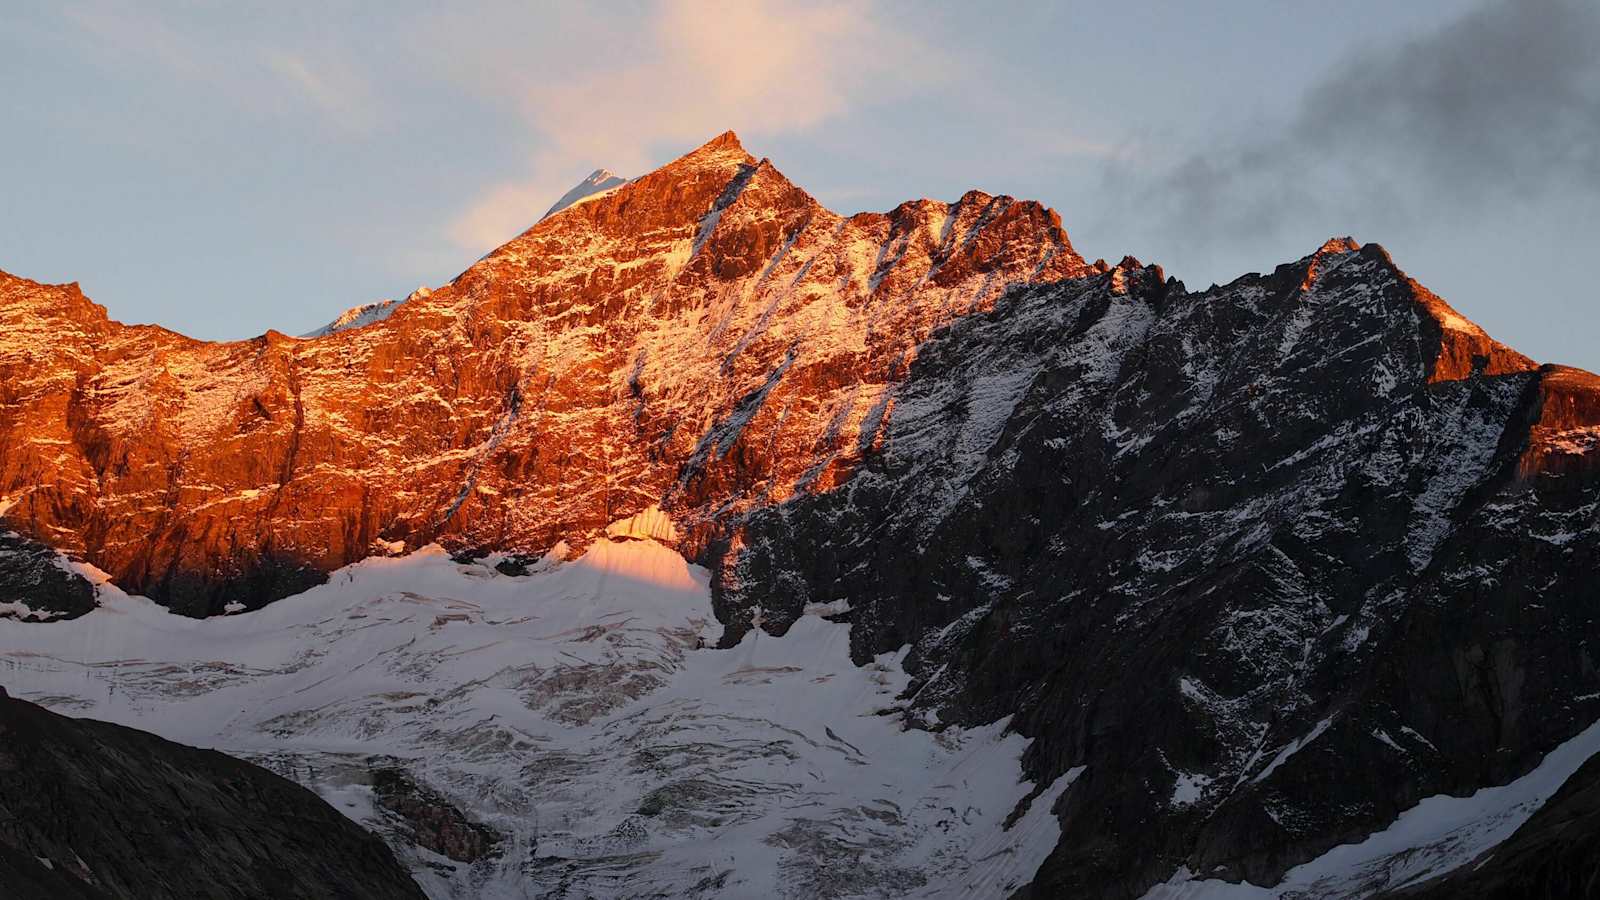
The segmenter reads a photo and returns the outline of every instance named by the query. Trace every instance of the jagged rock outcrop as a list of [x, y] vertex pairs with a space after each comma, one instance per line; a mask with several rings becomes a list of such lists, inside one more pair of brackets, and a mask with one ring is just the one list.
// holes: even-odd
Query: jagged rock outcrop
[[74, 288], [0, 278], [0, 510], [10, 528], [104, 568], [118, 584], [196, 616], [292, 594], [351, 560], [437, 541], [466, 556], [496, 550], [508, 572], [565, 541], [574, 549], [601, 534], [667, 542], [708, 567], [726, 645], [758, 627], [780, 634], [814, 604], [850, 621], [856, 659], [911, 645], [905, 712], [924, 727], [1010, 720], [1031, 742], [1025, 765], [1041, 787], [1076, 772], [1054, 806], [1063, 837], [1023, 896], [1134, 896], [1179, 874], [1273, 885], [1296, 865], [1382, 828], [1422, 798], [1510, 782], [1600, 717], [1590, 573], [1600, 561], [1600, 379], [1578, 370], [1539, 365], [1492, 339], [1400, 270], [1380, 247], [1337, 238], [1297, 262], [1196, 294], [1139, 261], [1085, 264], [1049, 209], [983, 193], [845, 218], [828, 211], [727, 134], [651, 174], [559, 211], [436, 290], [414, 295], [379, 322], [305, 341], [277, 335], [218, 345], [112, 320]]
[[371, 774], [374, 797], [379, 805], [398, 819], [410, 842], [458, 862], [473, 862], [492, 854], [501, 839], [492, 829], [469, 820], [464, 813], [425, 785], [418, 783], [402, 766], [384, 765], [373, 769]]
[[61, 557], [49, 548], [10, 532], [0, 531], [0, 617], [39, 621], [76, 617], [90, 611], [95, 605], [94, 587], [87, 579], [63, 566]]
[[15, 900], [57, 900], [61, 898], [257, 898], [262, 897], [423, 898], [421, 891], [378, 838], [359, 828], [309, 791], [263, 769], [216, 752], [185, 747], [139, 731], [93, 720], [71, 719], [6, 695], [0, 688], [0, 895]]
[[1210, 878], [1274, 885], [1289, 867], [1383, 827], [1423, 797], [1507, 782], [1600, 717], [1589, 572], [1600, 562], [1600, 469], [1590, 451], [1600, 380], [1575, 370], [1535, 366], [1470, 329], [1402, 274], [1379, 247], [1336, 240], [1302, 261], [1196, 295], [1130, 259], [1108, 274], [1014, 292], [989, 313], [962, 319], [924, 345], [897, 395], [883, 447], [843, 488], [755, 514], [725, 563], [719, 612], [737, 626], [754, 609], [780, 631], [809, 602], [848, 600], [858, 659], [910, 642], [921, 680], [909, 702], [949, 721], [988, 721], [1014, 711], [1040, 782], [1085, 767], [1055, 808], [1065, 833], [1027, 896], [1138, 896], [1182, 867]]

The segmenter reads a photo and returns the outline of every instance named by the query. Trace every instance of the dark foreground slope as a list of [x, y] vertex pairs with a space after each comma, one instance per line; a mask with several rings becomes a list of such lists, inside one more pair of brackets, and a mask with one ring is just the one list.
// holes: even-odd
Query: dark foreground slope
[[218, 753], [175, 744], [143, 732], [101, 722], [66, 718], [0, 692], [0, 896], [12, 900], [59, 900], [63, 898], [339, 898], [383, 900], [424, 896], [380, 839], [359, 828], [311, 792], [254, 765]]

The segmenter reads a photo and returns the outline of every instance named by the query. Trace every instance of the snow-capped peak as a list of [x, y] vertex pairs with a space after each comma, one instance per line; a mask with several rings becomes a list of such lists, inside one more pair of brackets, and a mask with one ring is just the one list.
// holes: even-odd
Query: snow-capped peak
[[546, 218], [594, 196], [624, 185], [628, 180], [604, 168], [600, 168], [594, 171], [565, 194], [541, 217], [541, 221]]
[[376, 302], [349, 308], [329, 323], [315, 330], [300, 336], [304, 338], [315, 338], [341, 331], [362, 327], [387, 318], [402, 301], [385, 299]]
[[326, 325], [299, 336], [303, 338], [315, 338], [343, 331], [359, 328], [385, 320], [403, 303], [419, 298], [428, 296], [433, 292], [425, 285], [419, 287], [402, 300], [386, 299], [348, 309]]

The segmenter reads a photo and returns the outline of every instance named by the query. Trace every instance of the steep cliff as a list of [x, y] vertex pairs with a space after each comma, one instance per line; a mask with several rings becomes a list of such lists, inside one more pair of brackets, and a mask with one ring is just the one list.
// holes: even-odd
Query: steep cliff
[[749, 157], [730, 132], [656, 172], [551, 216], [435, 291], [420, 292], [372, 324], [301, 341], [275, 333], [236, 343], [201, 343], [159, 328], [117, 324], [72, 285], [51, 286], [0, 275], [0, 512], [8, 526], [94, 563], [122, 585], [199, 616], [236, 601], [254, 606], [318, 583], [326, 572], [395, 543], [542, 552], [563, 539], [577, 546], [613, 520], [655, 502], [672, 508], [688, 529], [687, 547], [704, 543], [751, 507], [838, 483], [877, 440], [895, 383], [931, 331], [961, 315], [988, 309], [1012, 285], [1073, 277], [1087, 271], [1053, 213], [1036, 204], [972, 192], [954, 204], [914, 201], [891, 212], [842, 218], [823, 208], [766, 162]]

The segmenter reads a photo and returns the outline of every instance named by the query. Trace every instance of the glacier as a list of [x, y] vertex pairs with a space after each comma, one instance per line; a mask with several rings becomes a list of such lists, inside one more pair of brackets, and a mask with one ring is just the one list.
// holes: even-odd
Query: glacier
[[[71, 714], [107, 720], [249, 759], [309, 786], [351, 818], [385, 836], [431, 897], [1004, 897], [1025, 884], [1060, 837], [1051, 807], [1077, 771], [1040, 786], [1024, 780], [1019, 760], [1028, 743], [1001, 720], [984, 727], [925, 730], [903, 716], [897, 697], [908, 683], [897, 652], [859, 668], [848, 658], [849, 625], [808, 614], [780, 639], [754, 629], [731, 649], [712, 649], [721, 630], [711, 611], [707, 572], [650, 537], [599, 540], [575, 560], [546, 557], [526, 577], [502, 574], [485, 559], [462, 563], [434, 545], [401, 557], [369, 559], [336, 572], [327, 584], [254, 612], [192, 620], [120, 590], [93, 567], [69, 563], [97, 583], [98, 608], [75, 620], [45, 623], [0, 620], [0, 675], [14, 694]], [[494, 852], [460, 862], [410, 842], [403, 823], [373, 794], [373, 772], [394, 766], [500, 838]], [[648, 529], [619, 525], [613, 534], [651, 534]]]

